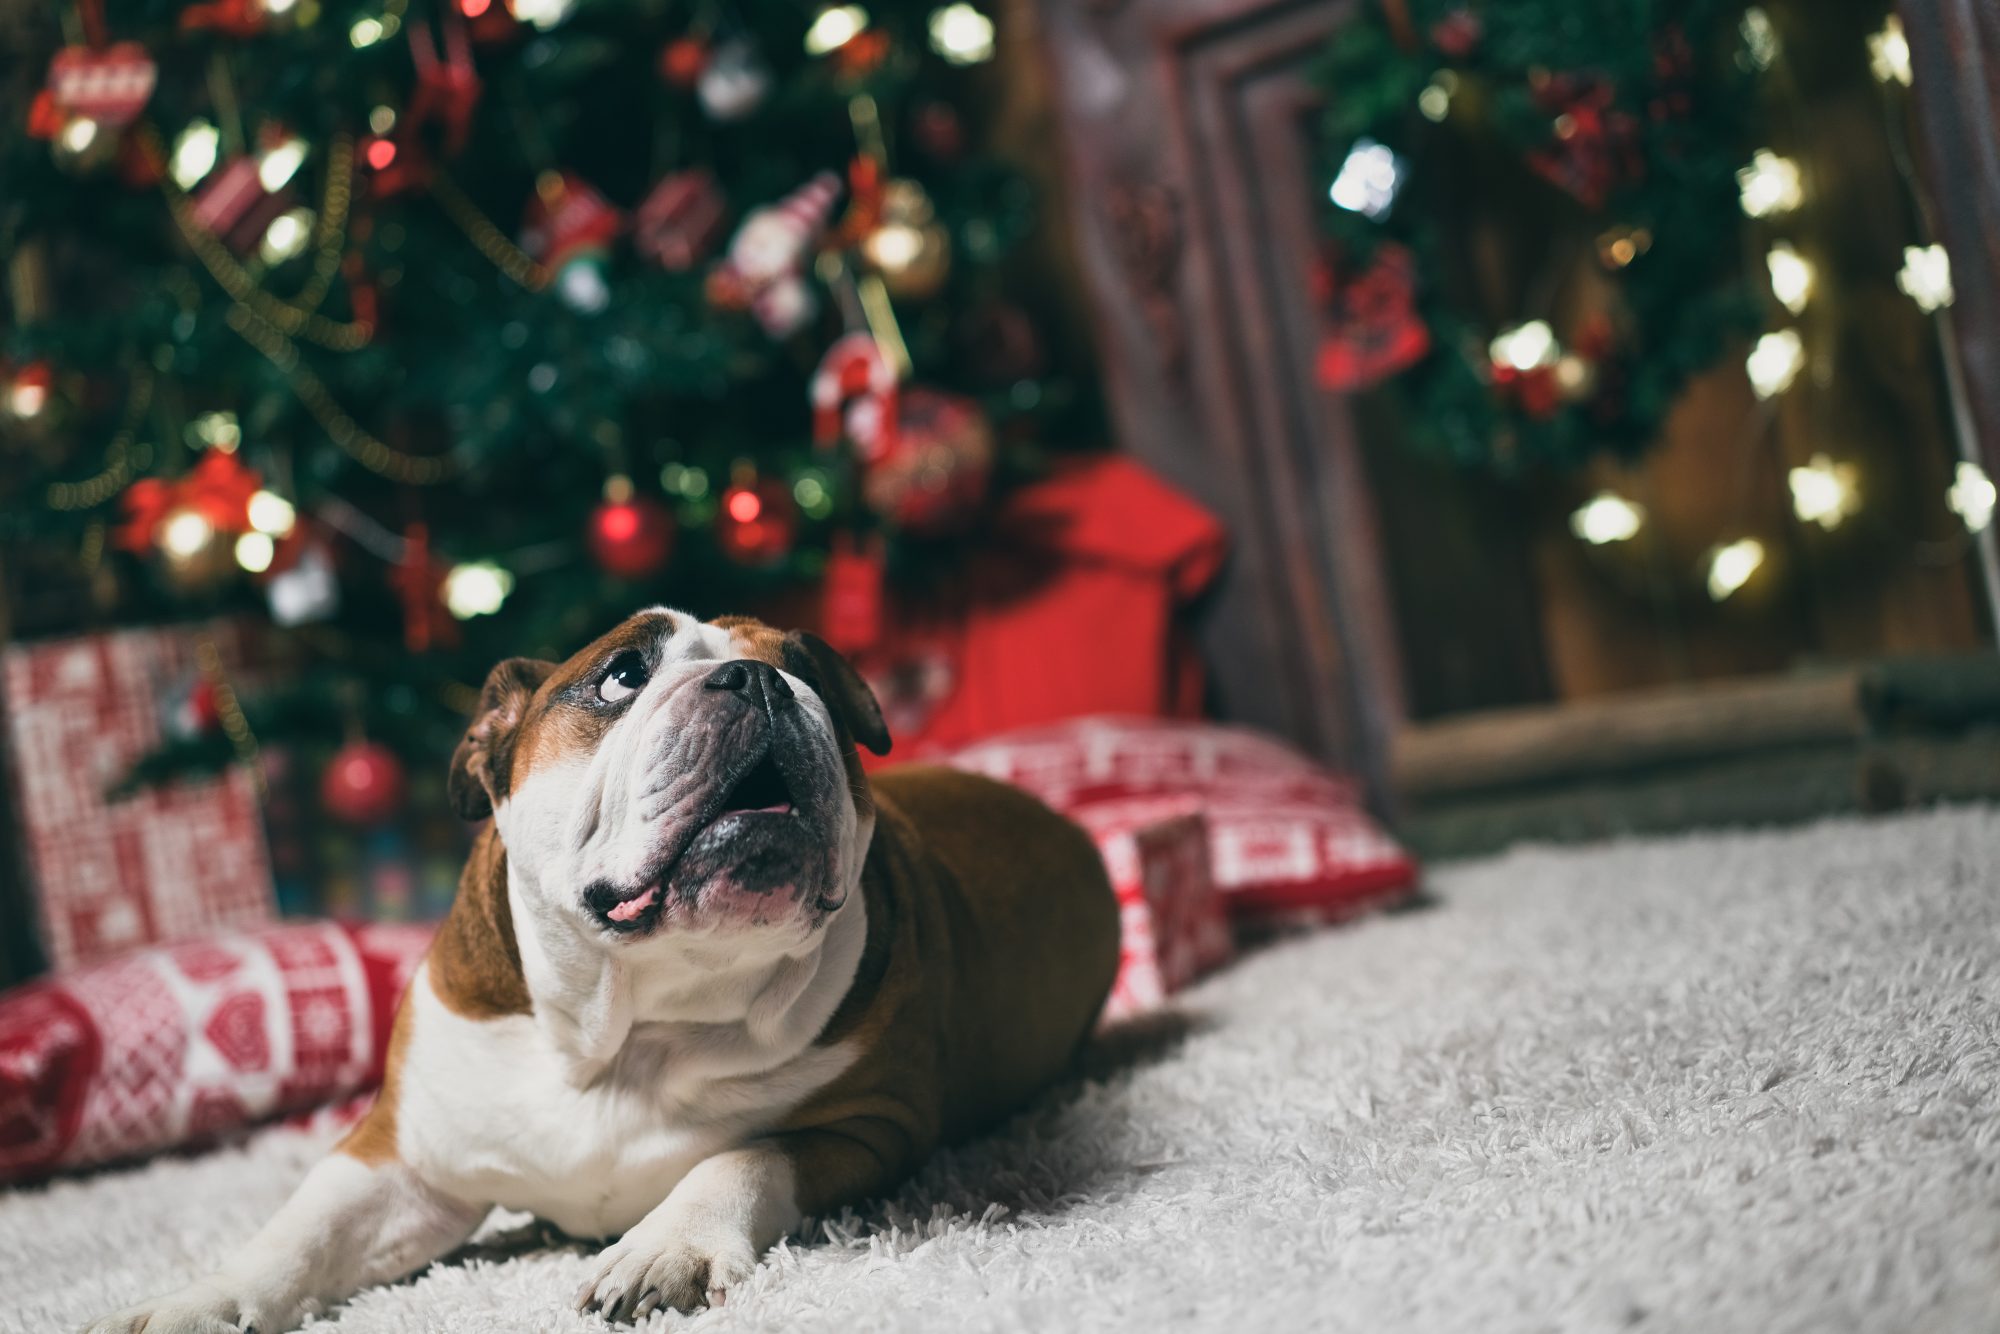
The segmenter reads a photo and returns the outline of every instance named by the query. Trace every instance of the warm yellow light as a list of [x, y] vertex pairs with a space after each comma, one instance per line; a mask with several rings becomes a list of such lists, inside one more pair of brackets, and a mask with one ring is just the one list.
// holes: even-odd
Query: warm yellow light
[[8, 406], [12, 415], [21, 419], [34, 418], [47, 406], [48, 390], [46, 386], [35, 381], [21, 380], [10, 385], [8, 396]]
[[1982, 531], [1991, 523], [2000, 494], [2000, 490], [1979, 464], [1963, 460], [1957, 465], [1954, 482], [1947, 492], [1947, 505], [1961, 517], [1969, 531], [1976, 534]]
[[1595, 546], [1628, 540], [1638, 533], [1644, 521], [1644, 508], [1609, 491], [1603, 491], [1571, 514], [1570, 526], [1574, 536]]
[[1796, 163], [1767, 149], [1758, 149], [1750, 164], [1738, 171], [1741, 208], [1746, 215], [1755, 218], [1780, 215], [1794, 211], [1803, 200], [1802, 178]]
[[313, 216], [310, 210], [299, 208], [283, 213], [270, 222], [260, 246], [260, 255], [267, 264], [276, 264], [300, 254], [306, 247], [309, 238]]
[[1739, 27], [1745, 46], [1745, 56], [1750, 67], [1760, 72], [1770, 69], [1781, 52], [1781, 43], [1767, 11], [1754, 5], [1745, 11]]
[[1449, 69], [1439, 71], [1418, 96], [1418, 108], [1425, 118], [1435, 123], [1441, 123], [1448, 117], [1452, 99], [1457, 87], [1457, 74]]
[[1871, 69], [1876, 79], [1885, 84], [1893, 82], [1906, 87], [1913, 83], [1910, 48], [1899, 16], [1891, 13], [1881, 30], [1869, 36], [1868, 43]]
[[292, 504], [269, 490], [259, 490], [250, 497], [247, 508], [248, 521], [253, 529], [277, 538], [291, 533], [296, 521], [296, 511]]
[[241, 435], [237, 417], [233, 412], [218, 412], [204, 413], [195, 418], [190, 427], [195, 438], [206, 446], [227, 453], [233, 453], [240, 445]]
[[457, 565], [452, 568], [444, 580], [443, 597], [448, 610], [459, 620], [498, 612], [514, 586], [514, 576], [507, 570], [488, 560]]
[[375, 106], [369, 113], [369, 125], [372, 132], [377, 135], [388, 135], [393, 129], [397, 120], [397, 114], [393, 107], [386, 104]]
[[512, 0], [512, 10], [517, 20], [531, 24], [539, 30], [548, 30], [558, 25], [567, 18], [573, 6], [574, 0]]
[[189, 190], [212, 170], [217, 160], [219, 145], [219, 130], [206, 120], [198, 119], [189, 123], [176, 140], [169, 165], [169, 173], [182, 190]]
[[240, 567], [252, 574], [262, 573], [270, 567], [275, 555], [275, 544], [268, 534], [253, 531], [240, 535], [234, 546], [235, 558]]
[[1504, 331], [1491, 341], [1490, 350], [1493, 361], [1516, 370], [1525, 371], [1552, 364], [1559, 358], [1560, 351], [1551, 326], [1545, 321], [1537, 320], [1521, 324]]
[[1751, 538], [1745, 538], [1716, 548], [1711, 552], [1707, 582], [1708, 592], [1713, 601], [1723, 601], [1741, 589], [1764, 563], [1765, 551], [1761, 542]]
[[64, 149], [72, 153], [82, 153], [95, 141], [99, 130], [97, 122], [84, 116], [69, 121], [60, 131], [59, 142]]
[[276, 15], [286, 13], [293, 9], [298, 0], [261, 0], [263, 8], [269, 13]]
[[1926, 312], [1934, 312], [1952, 304], [1955, 299], [1950, 260], [1943, 246], [1935, 244], [1927, 247], [1907, 246], [1904, 252], [1905, 261], [1897, 279], [1899, 288], [1908, 295]]
[[284, 140], [263, 154], [259, 161], [258, 172], [260, 184], [267, 193], [274, 193], [290, 181], [304, 162], [308, 149], [304, 140], [295, 137]]
[[1830, 532], [1859, 510], [1860, 498], [1857, 486], [1858, 470], [1851, 463], [1837, 462], [1824, 453], [1816, 453], [1805, 466], [1792, 468], [1787, 475], [1795, 514], [1801, 522], [1818, 524]]
[[1787, 329], [1763, 335], [1747, 359], [1746, 368], [1754, 391], [1760, 399], [1769, 399], [1782, 393], [1793, 384], [1804, 364], [1804, 350], [1799, 334], [1794, 330]]
[[170, 557], [189, 558], [200, 554], [214, 539], [214, 529], [209, 520], [196, 511], [184, 509], [175, 512], [166, 518], [160, 529], [159, 541], [162, 548]]
[[992, 20], [969, 3], [960, 2], [948, 5], [933, 12], [929, 21], [929, 36], [932, 49], [949, 63], [962, 66], [983, 62], [993, 56], [995, 29]]
[[863, 245], [864, 255], [876, 268], [893, 273], [906, 268], [922, 254], [925, 245], [923, 233], [917, 228], [901, 223], [891, 223], [879, 227], [869, 235]]
[[1772, 246], [1767, 256], [1771, 287], [1775, 297], [1794, 314], [1802, 313], [1811, 298], [1816, 278], [1816, 267], [1796, 251], [1788, 242], [1780, 241]]
[[863, 7], [857, 4], [845, 4], [826, 8], [820, 11], [805, 35], [804, 48], [810, 55], [824, 55], [844, 45], [865, 30], [869, 22], [869, 15]]
[[371, 17], [365, 17], [356, 21], [349, 30], [349, 39], [352, 46], [357, 49], [364, 48], [378, 42], [385, 34], [383, 22]]

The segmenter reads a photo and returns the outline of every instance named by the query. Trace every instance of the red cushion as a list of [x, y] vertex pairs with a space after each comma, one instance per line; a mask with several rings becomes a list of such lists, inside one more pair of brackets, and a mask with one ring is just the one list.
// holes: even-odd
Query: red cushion
[[295, 923], [142, 949], [0, 993], [0, 1181], [16, 1180], [203, 1140], [270, 1116], [310, 1107], [376, 1084], [381, 1080], [393, 1008], [429, 941], [430, 927]]
[[1215, 882], [1234, 913], [1252, 915], [1303, 913], [1334, 919], [1393, 900], [1414, 889], [1419, 868], [1359, 804], [1357, 785], [1271, 737], [1250, 729], [1206, 722], [1099, 716], [1015, 731], [959, 749], [945, 762], [1022, 786], [1058, 809], [1076, 815], [1111, 804], [1195, 798], [1208, 821]]

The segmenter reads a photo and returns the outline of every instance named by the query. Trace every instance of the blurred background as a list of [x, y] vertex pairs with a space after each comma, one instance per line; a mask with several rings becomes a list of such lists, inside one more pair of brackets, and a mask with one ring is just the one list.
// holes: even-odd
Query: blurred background
[[1993, 105], [2000, 25], [1974, 5], [1876, 0], [1342, 0], [868, 0], [59, 0], [6, 6], [0, 97], [0, 461], [6, 773], [0, 981], [212, 926], [284, 915], [421, 921], [448, 904], [469, 837], [442, 802], [443, 769], [488, 667], [507, 655], [565, 656], [630, 611], [653, 602], [816, 628], [868, 674], [905, 757], [945, 756], [1021, 729], [1108, 715], [1244, 722], [1325, 766], [1355, 809], [1420, 855], [1455, 856], [1535, 840], [1792, 819], [2000, 793], [1993, 479], [2000, 454], [2000, 147]]

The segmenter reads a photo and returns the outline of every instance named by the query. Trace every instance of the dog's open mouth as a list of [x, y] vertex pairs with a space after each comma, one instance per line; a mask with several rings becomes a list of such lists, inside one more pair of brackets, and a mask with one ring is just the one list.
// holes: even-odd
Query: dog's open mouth
[[[690, 844], [731, 816], [797, 816], [793, 794], [773, 753], [768, 751], [732, 784], [713, 809], [713, 814], [699, 826]], [[603, 881], [586, 890], [585, 901], [611, 929], [627, 933], [646, 929], [661, 913], [680, 858], [679, 852], [659, 867], [640, 888], [623, 890]]]

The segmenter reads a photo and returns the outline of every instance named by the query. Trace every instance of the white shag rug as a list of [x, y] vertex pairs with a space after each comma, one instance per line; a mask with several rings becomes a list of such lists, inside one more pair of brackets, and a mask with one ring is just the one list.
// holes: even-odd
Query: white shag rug
[[[1968, 1331], [2000, 1329], [2000, 810], [1982, 808], [1565, 850], [1532, 849], [1434, 872], [1437, 906], [1269, 947], [1184, 997], [1193, 1026], [1178, 1042], [1135, 1042], [996, 1136], [941, 1157], [894, 1199], [785, 1242], [726, 1306], [691, 1318], [699, 1331], [1330, 1330], [1372, 1334], [1541, 1331]], [[238, 1148], [0, 1196], [0, 1331], [46, 1334], [180, 1281], [241, 1240], [277, 1205], [322, 1145], [300, 1132], [272, 1131]], [[567, 1307], [588, 1260], [575, 1248], [451, 1260], [402, 1285], [366, 1293], [309, 1328], [324, 1334], [604, 1331]]]

